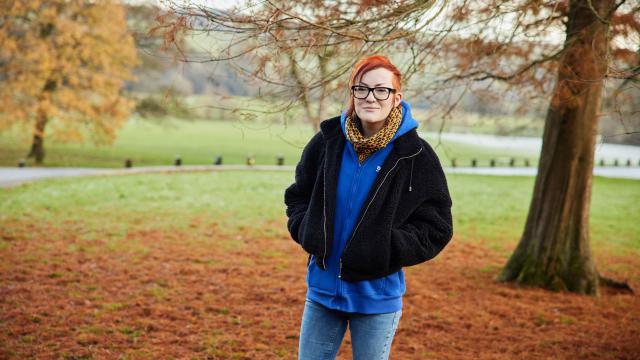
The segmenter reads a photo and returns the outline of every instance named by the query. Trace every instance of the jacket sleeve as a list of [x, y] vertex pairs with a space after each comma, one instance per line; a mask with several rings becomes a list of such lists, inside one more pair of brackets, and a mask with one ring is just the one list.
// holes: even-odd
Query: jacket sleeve
[[441, 252], [453, 236], [453, 229], [451, 208], [452, 204], [445, 176], [442, 167], [433, 150], [427, 144], [427, 153], [431, 152], [431, 165], [428, 172], [429, 176], [421, 181], [422, 186], [428, 186], [430, 190], [426, 199], [421, 202], [411, 214], [405, 223], [399, 227], [391, 229], [391, 240], [390, 261], [392, 265], [404, 267], [418, 264], [430, 260]]
[[315, 184], [322, 150], [322, 135], [319, 131], [309, 142], [303, 150], [300, 161], [298, 163], [295, 170], [295, 181], [285, 191], [284, 196], [284, 200], [286, 207], [286, 214], [288, 218], [287, 226], [291, 236], [294, 241], [300, 244], [299, 231], [300, 225], [309, 205], [311, 194]]

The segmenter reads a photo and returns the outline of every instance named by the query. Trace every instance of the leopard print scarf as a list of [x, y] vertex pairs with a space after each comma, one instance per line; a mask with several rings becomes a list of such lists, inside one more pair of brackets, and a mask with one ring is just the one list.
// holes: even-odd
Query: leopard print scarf
[[386, 124], [377, 132], [372, 136], [365, 139], [360, 131], [356, 122], [351, 116], [346, 116], [346, 132], [348, 140], [352, 143], [357, 153], [359, 162], [362, 163], [374, 152], [386, 146], [392, 139], [400, 125], [402, 118], [402, 112], [401, 105], [399, 105], [392, 109], [386, 120]]

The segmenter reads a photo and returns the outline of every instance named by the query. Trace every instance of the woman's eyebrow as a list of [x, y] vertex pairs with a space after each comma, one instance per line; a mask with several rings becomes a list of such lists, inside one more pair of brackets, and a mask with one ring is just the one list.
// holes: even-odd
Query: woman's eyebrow
[[[361, 81], [360, 80], [359, 84], [369, 87], [369, 85]], [[373, 86], [376, 87], [382, 85], [386, 85], [383, 83], [379, 83]]]

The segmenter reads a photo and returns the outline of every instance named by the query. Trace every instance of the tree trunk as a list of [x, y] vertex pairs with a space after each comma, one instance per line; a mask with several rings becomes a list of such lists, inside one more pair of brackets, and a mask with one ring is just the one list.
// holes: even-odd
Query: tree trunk
[[27, 156], [27, 158], [34, 157], [36, 164], [42, 164], [45, 156], [44, 143], [44, 139], [45, 127], [49, 118], [48, 110], [51, 104], [51, 97], [57, 88], [57, 81], [51, 78], [49, 78], [45, 83], [41, 93], [38, 99], [39, 106], [37, 112], [37, 117], [34, 130], [32, 146], [30, 151]]
[[29, 153], [26, 158], [34, 157], [36, 164], [42, 164], [45, 156], [44, 143], [44, 134], [45, 128], [47, 121], [47, 115], [43, 110], [39, 110], [38, 117], [35, 126], [32, 145]]
[[608, 65], [608, 25], [605, 18], [614, 4], [614, 0], [592, 0], [591, 2], [599, 17], [593, 11], [586, 0], [570, 0], [566, 32], [565, 51], [560, 63], [558, 79], [546, 118], [541, 155], [531, 203], [523, 235], [517, 247], [497, 280], [557, 290], [565, 290], [599, 296], [599, 278], [589, 245], [589, 216], [596, 133], [604, 78]]

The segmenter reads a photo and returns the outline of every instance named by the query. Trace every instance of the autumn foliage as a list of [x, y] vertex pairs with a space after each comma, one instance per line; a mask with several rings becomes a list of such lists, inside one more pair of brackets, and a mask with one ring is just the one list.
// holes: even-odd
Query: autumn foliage
[[61, 141], [83, 142], [88, 136], [97, 144], [107, 144], [114, 140], [116, 130], [126, 122], [132, 103], [120, 94], [124, 81], [133, 79], [130, 71], [138, 62], [133, 39], [127, 31], [123, 5], [112, 1], [102, 0], [88, 2], [79, 0], [0, 0], [0, 130], [17, 125], [33, 132], [33, 145], [30, 155], [35, 157], [37, 162], [41, 162], [44, 156], [43, 144], [46, 132]]

